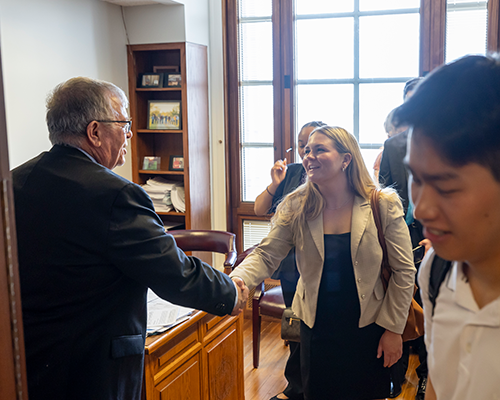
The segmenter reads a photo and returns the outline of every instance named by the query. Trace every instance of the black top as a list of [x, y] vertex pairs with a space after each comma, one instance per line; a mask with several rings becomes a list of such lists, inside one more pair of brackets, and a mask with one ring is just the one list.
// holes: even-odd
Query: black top
[[309, 399], [314, 400], [330, 399], [335, 400], [365, 400], [389, 397], [391, 380], [389, 370], [383, 367], [383, 358], [376, 359], [378, 344], [384, 329], [374, 323], [359, 329], [360, 305], [351, 255], [351, 233], [324, 235], [325, 259], [318, 296], [316, 318], [314, 328], [309, 328], [302, 322], [301, 327], [301, 359], [303, 375], [304, 391]]
[[268, 212], [269, 213], [274, 213], [278, 205], [285, 196], [292, 192], [305, 181], [306, 174], [304, 169], [302, 163], [292, 163], [287, 166], [287, 172], [284, 180], [281, 182], [273, 196], [272, 205]]
[[385, 141], [380, 167], [379, 176], [379, 181], [382, 186], [386, 187], [393, 186], [402, 200], [405, 216], [407, 211], [409, 202], [408, 187], [408, 173], [403, 163], [403, 161], [406, 155], [407, 145], [408, 130], [405, 131], [390, 138]]

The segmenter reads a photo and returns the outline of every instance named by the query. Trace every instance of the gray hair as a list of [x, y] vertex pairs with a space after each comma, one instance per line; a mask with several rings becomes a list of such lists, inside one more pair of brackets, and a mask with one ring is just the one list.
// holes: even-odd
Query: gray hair
[[49, 132], [49, 138], [52, 144], [79, 144], [82, 138], [86, 136], [86, 129], [90, 121], [112, 119], [114, 110], [110, 101], [110, 97], [117, 97], [127, 108], [128, 100], [124, 92], [114, 84], [99, 80], [83, 77], [74, 77], [56, 86], [47, 98], [46, 105], [47, 109], [46, 120]]

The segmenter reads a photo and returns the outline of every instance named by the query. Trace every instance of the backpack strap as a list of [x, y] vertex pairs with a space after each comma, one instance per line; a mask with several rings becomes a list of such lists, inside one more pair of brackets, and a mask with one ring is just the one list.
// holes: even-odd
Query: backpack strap
[[452, 265], [452, 262], [443, 259], [436, 255], [435, 255], [432, 263], [430, 272], [429, 281], [429, 286], [428, 293], [429, 299], [432, 304], [432, 315], [434, 315], [434, 311], [437, 299], [441, 285], [442, 284]]

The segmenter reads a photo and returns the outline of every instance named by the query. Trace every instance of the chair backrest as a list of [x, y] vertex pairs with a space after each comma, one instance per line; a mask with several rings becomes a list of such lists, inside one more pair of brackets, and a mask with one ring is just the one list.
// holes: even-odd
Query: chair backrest
[[222, 253], [226, 255], [226, 259], [224, 263], [224, 271], [227, 275], [231, 272], [235, 264], [237, 256], [235, 240], [235, 234], [230, 232], [210, 230], [174, 230], [172, 231], [168, 231], [174, 238], [178, 247], [184, 251], [202, 251]]

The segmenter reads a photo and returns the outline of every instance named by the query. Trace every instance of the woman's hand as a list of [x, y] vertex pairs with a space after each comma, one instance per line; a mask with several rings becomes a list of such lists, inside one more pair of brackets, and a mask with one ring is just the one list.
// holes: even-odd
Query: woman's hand
[[271, 185], [273, 189], [277, 189], [279, 185], [284, 179], [286, 175], [287, 169], [287, 162], [286, 157], [284, 160], [280, 160], [276, 161], [271, 170], [272, 185]]
[[426, 238], [419, 242], [419, 246], [420, 245], [424, 246], [424, 257], [427, 252], [432, 246], [432, 242], [428, 239]]
[[395, 364], [399, 359], [402, 355], [402, 336], [393, 332], [386, 330], [379, 341], [379, 345], [377, 351], [377, 358], [382, 357], [382, 352], [384, 356], [384, 367], [389, 367]]

